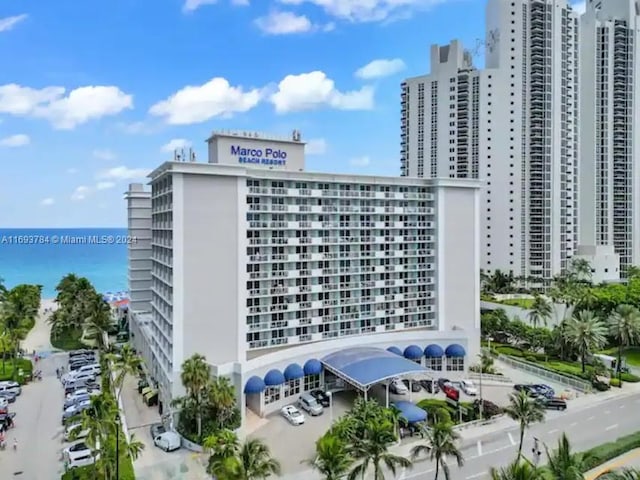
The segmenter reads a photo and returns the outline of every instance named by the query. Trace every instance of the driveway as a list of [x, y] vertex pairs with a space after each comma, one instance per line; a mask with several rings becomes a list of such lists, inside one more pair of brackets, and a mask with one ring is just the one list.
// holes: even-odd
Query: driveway
[[146, 406], [137, 390], [137, 378], [129, 376], [125, 381], [122, 393], [122, 404], [129, 433], [135, 435], [136, 439], [144, 443], [145, 447], [140, 456], [134, 463], [137, 480], [210, 480], [202, 464], [202, 457], [185, 449], [167, 453], [155, 447], [150, 434], [150, 426], [155, 423], [160, 423], [161, 419], [157, 407], [150, 407]]
[[[62, 440], [63, 427], [61, 425], [61, 417], [64, 397], [64, 393], [55, 373], [55, 369], [66, 364], [66, 354], [55, 354], [41, 360], [38, 364], [38, 369], [42, 369], [43, 379], [24, 386], [21, 394], [14, 404], [10, 404], [9, 410], [16, 413], [15, 427], [7, 433], [7, 450], [0, 452], [0, 477], [7, 480], [11, 478], [30, 480], [50, 480], [59, 479], [63, 472], [61, 452], [65, 445]], [[18, 442], [18, 447], [15, 452], [12, 447], [15, 438]]]

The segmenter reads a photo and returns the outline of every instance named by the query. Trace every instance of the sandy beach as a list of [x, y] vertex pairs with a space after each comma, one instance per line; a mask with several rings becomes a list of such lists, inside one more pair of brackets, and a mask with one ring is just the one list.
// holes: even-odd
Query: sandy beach
[[24, 341], [22, 341], [21, 346], [26, 352], [30, 352], [34, 351], [41, 352], [48, 352], [54, 349], [53, 348], [50, 342], [50, 336], [51, 328], [47, 320], [51, 314], [57, 307], [54, 299], [42, 299], [37, 319], [33, 328], [28, 334]]

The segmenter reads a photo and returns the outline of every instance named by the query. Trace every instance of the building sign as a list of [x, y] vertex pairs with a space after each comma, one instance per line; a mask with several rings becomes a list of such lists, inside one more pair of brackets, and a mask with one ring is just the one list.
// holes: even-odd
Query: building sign
[[230, 155], [238, 158], [238, 163], [243, 164], [256, 164], [270, 166], [282, 166], [286, 164], [287, 152], [283, 150], [268, 148], [264, 149], [256, 148], [247, 148], [237, 145], [232, 145], [230, 148]]

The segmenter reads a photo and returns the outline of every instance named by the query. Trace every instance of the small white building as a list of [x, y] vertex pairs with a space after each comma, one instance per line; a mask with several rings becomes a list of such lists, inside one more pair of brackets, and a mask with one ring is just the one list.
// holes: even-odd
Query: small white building
[[577, 255], [572, 258], [586, 260], [591, 267], [591, 281], [596, 284], [607, 282], [620, 282], [620, 256], [616, 253], [613, 245], [607, 246], [579, 246], [577, 250]]

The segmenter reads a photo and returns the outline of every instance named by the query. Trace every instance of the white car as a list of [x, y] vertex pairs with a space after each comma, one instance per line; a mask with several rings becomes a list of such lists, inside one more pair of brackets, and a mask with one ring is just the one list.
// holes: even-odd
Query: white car
[[289, 405], [282, 408], [281, 411], [282, 416], [291, 424], [297, 426], [301, 425], [305, 423], [305, 417], [294, 405]]
[[21, 394], [21, 387], [17, 382], [13, 381], [4, 381], [0, 382], [0, 392], [6, 392], [15, 394], [17, 396]]
[[99, 445], [96, 445], [96, 450], [95, 454], [84, 441], [80, 441], [63, 450], [63, 458], [67, 464], [68, 468], [72, 468], [90, 465], [94, 463], [99, 457], [98, 449], [99, 451]]
[[81, 423], [75, 423], [70, 425], [65, 429], [64, 436], [64, 441], [69, 442], [73, 436], [73, 440], [80, 440], [86, 438], [88, 434], [88, 430], [82, 430], [82, 426]]
[[402, 380], [398, 378], [393, 378], [389, 386], [390, 391], [395, 394], [400, 395], [405, 395], [409, 393], [409, 391], [407, 387]]
[[478, 390], [476, 388], [474, 384], [471, 380], [463, 380], [460, 382], [460, 386], [463, 391], [466, 395], [472, 396], [476, 396], [478, 394]]

